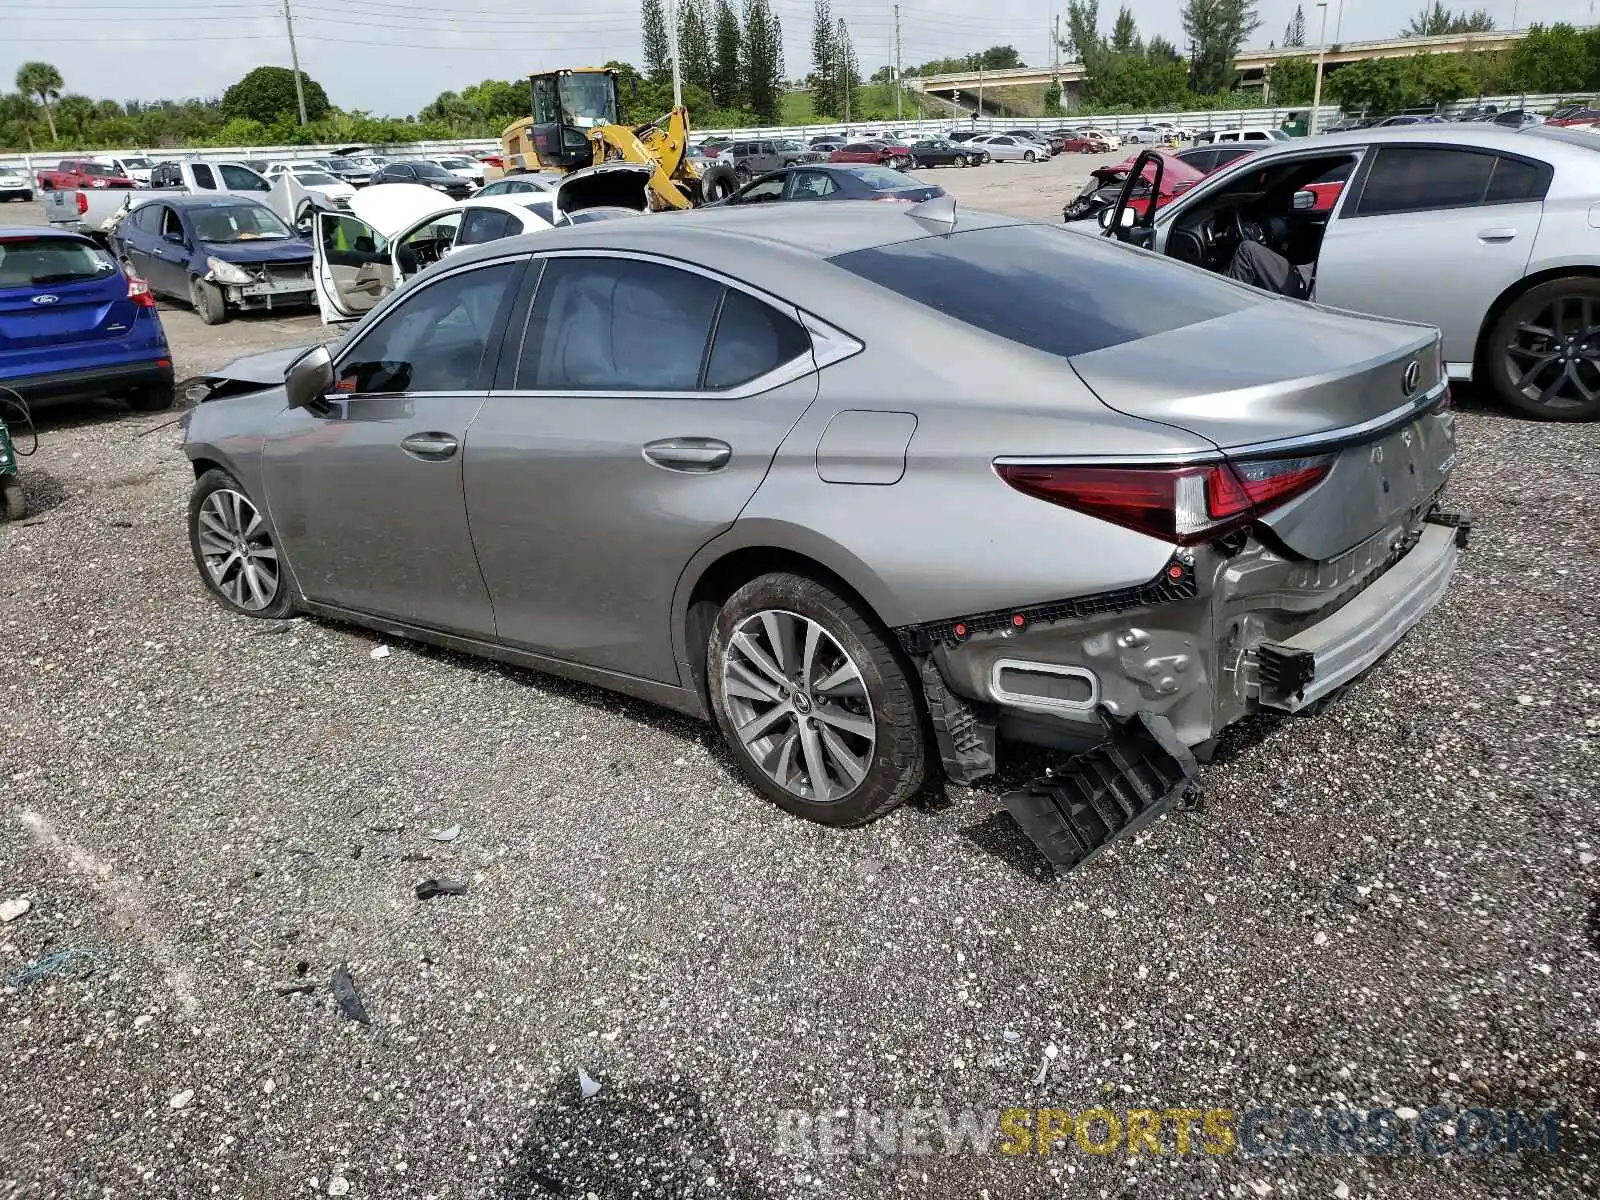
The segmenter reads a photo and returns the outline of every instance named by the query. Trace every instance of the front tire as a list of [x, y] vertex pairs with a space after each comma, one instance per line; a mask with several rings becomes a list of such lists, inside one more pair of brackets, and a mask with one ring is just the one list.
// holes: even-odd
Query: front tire
[[970, 164], [969, 159], [966, 155], [957, 156], [957, 165], [961, 168], [967, 168]]
[[1032, 163], [1036, 161], [1036, 155], [1034, 151], [1030, 150], [1026, 150], [1023, 155], [1023, 161], [1027, 163]]
[[190, 296], [193, 307], [204, 324], [214, 326], [225, 322], [227, 318], [226, 301], [220, 289], [196, 276], [190, 283]]
[[794, 815], [835, 827], [853, 827], [879, 818], [915, 793], [925, 780], [927, 756], [923, 722], [911, 669], [876, 622], [834, 589], [798, 574], [773, 572], [745, 584], [722, 607], [707, 644], [707, 670], [712, 710], [723, 736], [747, 781], [767, 798]]
[[1535, 419], [1570, 422], [1587, 421], [1600, 417], [1600, 279], [1570, 276], [1533, 287], [1511, 303], [1492, 329], [1483, 354], [1497, 396], [1509, 407]]
[[214, 468], [204, 473], [192, 489], [188, 513], [189, 532], [192, 554], [205, 586], [224, 607], [238, 614], [265, 619], [281, 619], [295, 610], [293, 589], [279, 557], [277, 547], [266, 521], [237, 480], [223, 470]]

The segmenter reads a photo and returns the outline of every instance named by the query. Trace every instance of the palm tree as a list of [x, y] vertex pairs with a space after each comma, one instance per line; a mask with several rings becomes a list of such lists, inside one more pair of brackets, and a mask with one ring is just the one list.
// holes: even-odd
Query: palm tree
[[58, 139], [51, 102], [60, 95], [63, 79], [58, 69], [49, 63], [39, 62], [27, 62], [17, 69], [15, 80], [18, 90], [26, 95], [39, 97], [53, 142]]
[[19, 93], [0, 94], [0, 131], [10, 127], [14, 129], [25, 138], [30, 151], [36, 149], [33, 132], [37, 109], [30, 95]]

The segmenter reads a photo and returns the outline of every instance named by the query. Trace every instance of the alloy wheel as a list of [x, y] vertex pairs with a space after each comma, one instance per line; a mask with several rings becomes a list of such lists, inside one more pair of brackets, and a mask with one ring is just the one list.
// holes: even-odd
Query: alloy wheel
[[840, 801], [857, 789], [872, 767], [876, 743], [876, 722], [861, 670], [835, 638], [818, 622], [785, 610], [763, 610], [742, 621], [729, 640], [722, 667], [728, 715], [743, 746], [754, 763], [775, 783], [797, 797], [824, 803]]
[[212, 492], [202, 501], [197, 516], [197, 530], [200, 553], [211, 582], [226, 599], [245, 611], [260, 611], [271, 605], [277, 596], [280, 584], [277, 553], [261, 516], [249, 499], [240, 492], [224, 488]]
[[1552, 410], [1581, 408], [1600, 402], [1600, 327], [1594, 310], [1598, 298], [1584, 293], [1553, 296], [1529, 310], [1512, 324], [1503, 351], [1503, 366], [1511, 387], [1536, 405]]

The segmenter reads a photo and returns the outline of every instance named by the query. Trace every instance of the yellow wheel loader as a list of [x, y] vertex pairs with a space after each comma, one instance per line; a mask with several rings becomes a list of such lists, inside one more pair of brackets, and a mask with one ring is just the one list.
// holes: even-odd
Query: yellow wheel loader
[[720, 162], [699, 170], [688, 161], [689, 114], [681, 104], [655, 122], [633, 127], [619, 123], [617, 72], [609, 68], [570, 68], [530, 76], [532, 114], [509, 125], [501, 135], [505, 174], [540, 172], [569, 173], [615, 160], [654, 166], [649, 186], [653, 205], [658, 210], [688, 208], [726, 196], [739, 186], [732, 168]]

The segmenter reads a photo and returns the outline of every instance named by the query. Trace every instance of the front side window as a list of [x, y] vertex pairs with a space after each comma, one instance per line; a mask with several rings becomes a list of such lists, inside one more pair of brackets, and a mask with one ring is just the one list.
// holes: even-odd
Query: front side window
[[214, 190], [217, 185], [210, 166], [206, 164], [197, 163], [192, 165], [192, 172], [197, 187]]
[[338, 364], [335, 391], [354, 394], [464, 391], [486, 387], [485, 362], [496, 322], [523, 264], [499, 263], [487, 267], [459, 272], [412, 293], [354, 343]]
[[462, 218], [459, 230], [454, 245], [463, 246], [491, 242], [520, 232], [520, 225], [512, 215], [498, 209], [476, 208], [467, 211]]
[[812, 200], [825, 198], [838, 190], [837, 185], [829, 173], [820, 171], [806, 171], [795, 174], [790, 196], [792, 200]]
[[229, 164], [221, 164], [217, 169], [225, 188], [237, 191], [270, 191], [270, 186], [256, 173], [245, 168]]
[[741, 203], [781, 200], [785, 180], [780, 176], [761, 180], [751, 185], [741, 193], [739, 199]]

